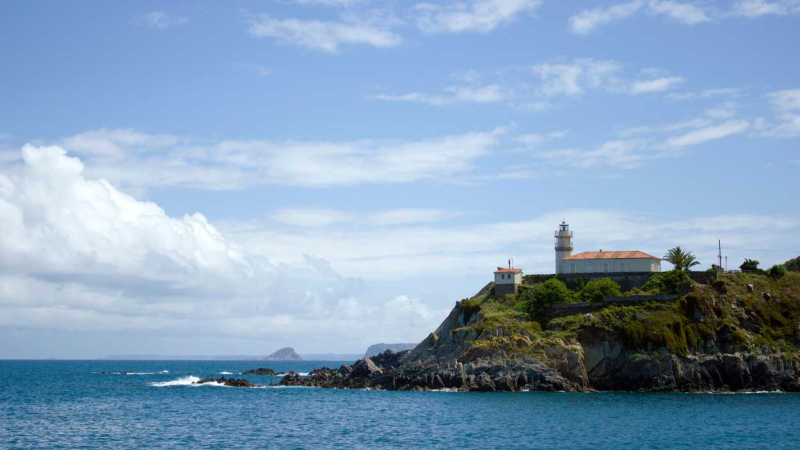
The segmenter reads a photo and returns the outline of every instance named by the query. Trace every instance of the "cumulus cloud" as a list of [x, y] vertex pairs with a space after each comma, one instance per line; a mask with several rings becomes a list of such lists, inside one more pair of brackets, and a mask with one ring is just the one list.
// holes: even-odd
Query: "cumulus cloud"
[[342, 45], [366, 45], [378, 48], [393, 47], [399, 45], [402, 41], [401, 37], [384, 26], [374, 23], [353, 18], [338, 22], [334, 21], [307, 20], [295, 19], [279, 19], [264, 14], [251, 20], [248, 27], [248, 31], [251, 36], [259, 38], [272, 38], [281, 43], [295, 45], [314, 50], [330, 53], [338, 53]]
[[104, 180], [87, 178], [81, 160], [68, 156], [63, 148], [26, 145], [22, 150], [23, 163], [0, 173], [0, 323], [0, 327], [53, 330], [146, 332], [174, 336], [240, 336], [280, 339], [280, 334], [299, 336], [311, 332], [360, 343], [391, 328], [396, 339], [421, 339], [445, 313], [404, 295], [370, 302], [359, 298], [364, 288], [361, 279], [337, 275], [323, 259], [307, 256], [295, 265], [273, 264], [268, 255], [255, 254], [223, 234], [200, 213], [171, 217], [155, 203], [139, 201]]
[[466, 0], [452, 2], [446, 5], [429, 3], [420, 3], [415, 6], [415, 10], [418, 15], [417, 22], [419, 29], [426, 33], [454, 33], [472, 31], [487, 33], [504, 24], [511, 22], [524, 13], [532, 14], [538, 9], [542, 2], [538, 0]]

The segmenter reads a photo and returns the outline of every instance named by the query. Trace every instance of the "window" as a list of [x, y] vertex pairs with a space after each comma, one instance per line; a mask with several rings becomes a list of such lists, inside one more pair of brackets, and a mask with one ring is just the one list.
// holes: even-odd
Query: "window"
[[609, 272], [609, 265], [608, 263], [604, 263], [604, 272], [607, 273]]
[[625, 263], [620, 263], [619, 267], [619, 271], [621, 272], [625, 272]]
[[593, 271], [593, 263], [587, 263], [586, 266], [586, 272], [588, 273], [592, 273]]

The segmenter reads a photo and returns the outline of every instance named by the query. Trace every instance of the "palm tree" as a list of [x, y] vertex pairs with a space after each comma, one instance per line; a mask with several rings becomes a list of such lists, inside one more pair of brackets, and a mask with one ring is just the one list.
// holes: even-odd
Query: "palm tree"
[[681, 271], [688, 271], [693, 266], [700, 264], [692, 253], [688, 251], [684, 251], [680, 246], [670, 249], [662, 259], [673, 264], [676, 270]]

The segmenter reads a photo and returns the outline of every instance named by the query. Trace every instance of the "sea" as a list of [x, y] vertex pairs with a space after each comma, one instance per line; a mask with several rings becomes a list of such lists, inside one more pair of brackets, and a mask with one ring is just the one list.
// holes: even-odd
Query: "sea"
[[[163, 449], [186, 448], [219, 449], [257, 448], [296, 449], [337, 448], [466, 449], [476, 448], [662, 449], [710, 448], [719, 449], [800, 449], [800, 395], [789, 393], [716, 394], [706, 393], [500, 393], [400, 392], [267, 386], [281, 378], [240, 374], [246, 370], [265, 366], [280, 372], [294, 371], [306, 373], [320, 366], [339, 367], [339, 362], [176, 361], [0, 361], [0, 449]], [[241, 377], [267, 387], [243, 388], [191, 384], [200, 378]]]

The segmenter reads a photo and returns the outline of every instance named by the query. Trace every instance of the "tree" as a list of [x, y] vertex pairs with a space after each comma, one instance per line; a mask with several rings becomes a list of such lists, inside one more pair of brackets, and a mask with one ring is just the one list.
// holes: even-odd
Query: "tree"
[[543, 316], [547, 307], [555, 303], [567, 302], [571, 299], [571, 294], [564, 282], [556, 278], [552, 278], [538, 285], [530, 296], [526, 295], [518, 304], [523, 308], [533, 317], [538, 318]]
[[591, 302], [602, 302], [604, 296], [620, 296], [622, 295], [620, 287], [616, 282], [609, 278], [590, 280], [580, 291], [579, 296], [582, 301]]
[[770, 277], [774, 279], [779, 279], [786, 275], [787, 271], [784, 265], [775, 265], [770, 268], [768, 272]]
[[688, 251], [684, 251], [680, 246], [670, 249], [662, 259], [674, 265], [674, 270], [681, 271], [687, 271], [694, 266], [700, 264], [692, 253]]
[[751, 271], [758, 270], [759, 262], [759, 261], [746, 258], [744, 262], [740, 265], [740, 269], [744, 271]]

